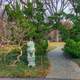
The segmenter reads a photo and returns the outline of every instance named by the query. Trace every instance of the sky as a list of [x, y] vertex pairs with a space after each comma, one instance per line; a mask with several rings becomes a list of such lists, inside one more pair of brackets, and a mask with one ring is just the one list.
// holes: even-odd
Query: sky
[[11, 1], [11, 0], [0, 0], [0, 3], [2, 1], [2, 4], [5, 4], [3, 3], [7, 4], [9, 4], [7, 3]]

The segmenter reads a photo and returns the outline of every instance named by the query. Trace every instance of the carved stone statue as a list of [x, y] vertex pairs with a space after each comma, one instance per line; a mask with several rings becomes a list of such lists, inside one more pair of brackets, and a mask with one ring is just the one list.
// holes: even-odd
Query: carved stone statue
[[28, 66], [36, 67], [35, 66], [35, 44], [33, 40], [31, 38], [27, 43], [27, 54]]

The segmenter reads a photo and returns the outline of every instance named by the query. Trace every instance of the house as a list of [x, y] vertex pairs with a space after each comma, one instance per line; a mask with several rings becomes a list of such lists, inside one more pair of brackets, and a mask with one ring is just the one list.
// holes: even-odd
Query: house
[[[50, 41], [54, 41], [57, 42], [62, 41], [61, 35], [59, 30], [55, 29], [57, 30], [51, 30], [53, 31], [49, 32], [48, 36]], [[65, 19], [67, 20], [61, 20], [60, 23], [68, 30], [72, 29], [73, 25], [73, 22], [69, 19]]]
[[60, 31], [56, 29], [54, 30], [52, 30], [48, 35], [49, 41], [59, 42], [62, 41], [60, 35]]

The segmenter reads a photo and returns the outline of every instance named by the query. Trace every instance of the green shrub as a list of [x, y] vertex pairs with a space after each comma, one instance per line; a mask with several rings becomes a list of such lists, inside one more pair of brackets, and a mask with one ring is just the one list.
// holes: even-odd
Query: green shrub
[[[18, 48], [13, 50], [9, 53], [8, 54], [6, 57], [6, 63], [8, 64], [13, 63], [16, 59], [17, 61], [17, 56], [21, 54], [19, 49]], [[21, 57], [20, 58], [20, 63], [23, 62], [21, 63], [27, 64], [27, 51], [26, 53], [27, 49], [26, 51], [27, 47], [25, 44], [22, 48], [22, 52], [23, 52]]]
[[70, 39], [66, 41], [66, 46], [65, 44], [64, 51], [65, 53], [70, 55], [71, 57], [76, 58], [80, 58], [80, 41], [77, 42], [71, 39]]
[[36, 43], [36, 55], [41, 55], [39, 56], [45, 55], [48, 47], [48, 43], [47, 40], [42, 40], [38, 43]]
[[17, 57], [20, 53], [21, 52], [17, 49], [15, 49], [13, 50], [6, 55], [5, 57], [6, 61], [5, 60], [6, 64], [12, 64], [16, 59], [17, 61]]
[[44, 58], [47, 58], [47, 51], [46, 53], [48, 45], [48, 44], [47, 40], [42, 40], [44, 39], [40, 40], [37, 44], [36, 42], [36, 61], [37, 65], [41, 65], [42, 62], [41, 61], [45, 62], [43, 61], [48, 60]]
[[20, 58], [21, 62], [25, 63], [23, 64], [28, 64], [27, 57], [27, 45], [24, 45], [22, 49], [23, 54], [22, 55]]

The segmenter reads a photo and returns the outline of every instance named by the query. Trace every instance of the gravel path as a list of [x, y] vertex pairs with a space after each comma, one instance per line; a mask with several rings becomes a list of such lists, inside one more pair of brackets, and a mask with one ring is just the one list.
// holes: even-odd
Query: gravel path
[[78, 65], [74, 62], [72, 60], [68, 59], [63, 56], [63, 53], [62, 48], [64, 47], [59, 47], [61, 46], [58, 47], [54, 50], [48, 53], [48, 57], [50, 61], [51, 65], [51, 69], [49, 73], [46, 78], [50, 78], [61, 79], [65, 80], [65, 79], [69, 80], [70, 79], [75, 80], [79, 79], [77, 80], [80, 80], [80, 69]]

